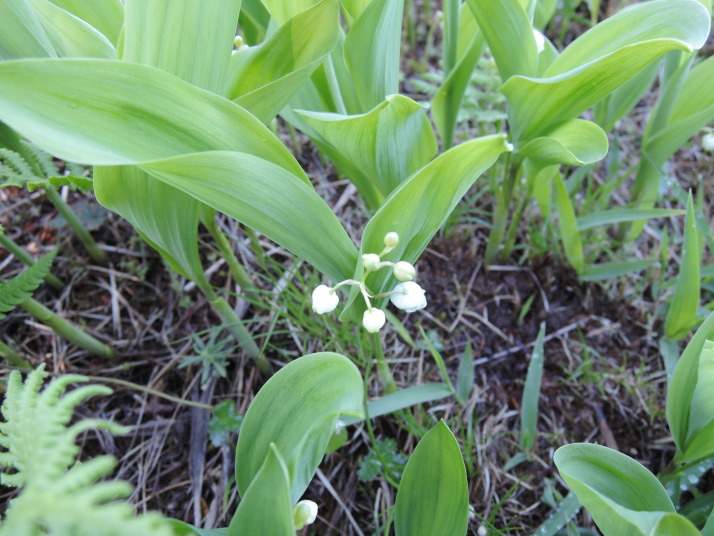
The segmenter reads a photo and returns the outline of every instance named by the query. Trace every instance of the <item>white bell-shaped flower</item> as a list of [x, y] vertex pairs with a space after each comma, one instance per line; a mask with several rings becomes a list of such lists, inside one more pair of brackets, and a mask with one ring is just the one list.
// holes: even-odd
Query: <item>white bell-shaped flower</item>
[[320, 285], [312, 292], [312, 308], [315, 313], [322, 314], [334, 311], [339, 302], [339, 297], [336, 291], [325, 285]]
[[702, 138], [701, 145], [704, 150], [714, 154], [714, 133], [706, 133]]
[[307, 500], [300, 500], [295, 506], [293, 510], [293, 518], [296, 530], [300, 530], [305, 526], [313, 523], [316, 519], [318, 511], [318, 507], [315, 502]]
[[384, 326], [386, 319], [385, 314], [382, 310], [375, 308], [370, 308], [364, 312], [363, 319], [363, 325], [366, 330], [371, 333], [376, 333]]
[[544, 51], [545, 47], [545, 38], [543, 34], [538, 30], [537, 29], [533, 29], [533, 34], [536, 44], [538, 53]]
[[405, 261], [400, 261], [395, 264], [393, 270], [395, 277], [401, 281], [412, 281], [416, 277], [416, 273], [415, 269], [413, 265]]
[[394, 290], [390, 297], [390, 301], [398, 308], [410, 313], [421, 309], [425, 307], [427, 303], [425, 296], [425, 291], [416, 283], [412, 281], [408, 281], [399, 284]]
[[390, 247], [392, 248], [397, 246], [399, 242], [399, 235], [395, 232], [390, 232], [386, 234], [384, 238], [384, 242], [385, 246]]

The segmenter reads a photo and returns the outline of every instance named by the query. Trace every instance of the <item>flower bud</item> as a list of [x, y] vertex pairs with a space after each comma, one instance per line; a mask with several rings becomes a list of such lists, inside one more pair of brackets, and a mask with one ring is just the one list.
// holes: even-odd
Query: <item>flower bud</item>
[[297, 503], [293, 509], [293, 518], [296, 530], [300, 530], [305, 526], [313, 523], [316, 519], [318, 510], [318, 506], [315, 502], [307, 500], [302, 500]]
[[413, 265], [409, 263], [404, 261], [400, 261], [395, 265], [393, 270], [395, 277], [401, 281], [410, 281], [414, 279], [416, 275], [415, 269]]
[[336, 308], [339, 302], [339, 297], [336, 291], [325, 285], [320, 285], [312, 292], [312, 308], [315, 313], [320, 314], [331, 312]]
[[533, 29], [533, 34], [534, 38], [537, 48], [537, 52], [539, 53], [545, 50], [545, 38], [543, 34], [538, 30], [537, 29]]
[[379, 269], [380, 259], [379, 255], [372, 253], [363, 254], [362, 259], [363, 259], [363, 263], [365, 270], [370, 271], [375, 271]]
[[390, 297], [390, 301], [398, 308], [410, 313], [424, 308], [427, 304], [425, 296], [425, 291], [416, 283], [412, 281], [408, 281], [399, 284], [394, 290]]
[[714, 133], [710, 133], [705, 134], [702, 138], [701, 145], [704, 150], [714, 154]]
[[375, 308], [370, 309], [366, 310], [363, 316], [363, 325], [368, 332], [372, 333], [376, 333], [382, 328], [385, 323], [386, 319], [385, 314], [382, 310]]
[[384, 242], [385, 246], [392, 248], [397, 246], [399, 242], [399, 235], [395, 232], [390, 232], [386, 234], [384, 238]]

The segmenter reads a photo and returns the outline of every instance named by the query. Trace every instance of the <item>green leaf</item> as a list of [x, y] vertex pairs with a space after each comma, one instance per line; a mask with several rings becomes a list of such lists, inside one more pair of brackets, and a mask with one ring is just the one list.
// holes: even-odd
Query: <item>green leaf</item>
[[644, 220], [683, 215], [686, 211], [679, 209], [647, 209], [625, 208], [614, 208], [591, 213], [577, 218], [577, 227], [579, 231], [583, 231], [601, 226], [633, 221]]
[[700, 266], [701, 262], [700, 245], [700, 238], [695, 218], [693, 201], [691, 191], [688, 198], [681, 262], [674, 291], [670, 301], [665, 322], [665, 333], [668, 338], [675, 340], [681, 339], [688, 334], [689, 330], [698, 323], [697, 317], [700, 295]]
[[714, 342], [706, 340], [700, 353], [697, 374], [697, 380], [690, 406], [687, 441], [688, 445], [682, 457], [682, 461], [689, 461], [711, 456], [714, 452], [714, 393], [711, 388], [714, 377]]
[[265, 124], [272, 120], [294, 94], [307, 82], [314, 71], [335, 46], [338, 39], [338, 2], [334, 0], [325, 0], [296, 16], [278, 29], [262, 44], [242, 50], [232, 56], [227, 95], [256, 116]]
[[581, 504], [587, 509], [602, 532], [606, 535], [620, 536], [633, 535], [649, 535], [659, 520], [665, 515], [676, 511], [663, 486], [651, 472], [630, 457], [603, 446], [591, 444], [571, 444], [560, 448], [555, 452], [554, 460], [559, 472], [570, 488], [577, 496]]
[[657, 259], [647, 259], [643, 260], [636, 260], [598, 264], [593, 265], [586, 267], [580, 275], [580, 279], [584, 281], [598, 281], [612, 279], [633, 272], [638, 272], [658, 262]]
[[0, 60], [31, 57], [56, 57], [57, 55], [50, 40], [45, 31], [32, 5], [32, 0], [0, 0]]
[[234, 400], [224, 400], [213, 408], [211, 417], [209, 421], [209, 426], [208, 431], [211, 442], [215, 447], [220, 447], [227, 441], [230, 434], [239, 432], [243, 421], [244, 416], [236, 411], [236, 406]]
[[352, 25], [354, 20], [358, 17], [371, 1], [372, 0], [342, 0], [341, 2], [348, 24]]
[[170, 519], [169, 522], [173, 531], [175, 536], [226, 536], [228, 528], [216, 529], [202, 529], [194, 527], [194, 526], [179, 520]]
[[345, 40], [344, 56], [363, 111], [371, 110], [383, 101], [385, 97], [399, 92], [399, 71], [402, 18], [404, 0], [372, 0], [353, 24]]
[[541, 388], [541, 384], [544, 361], [544, 349], [545, 323], [542, 322], [534, 345], [532, 354], [528, 369], [522, 397], [521, 411], [520, 444], [522, 450], [527, 451], [533, 448], [537, 434], [538, 404]]
[[464, 403], [468, 400], [474, 385], [474, 370], [473, 353], [471, 343], [467, 343], [466, 347], [460, 359], [455, 390], [456, 397]]
[[[379, 398], [371, 400], [367, 402], [367, 412], [370, 419], [398, 411], [416, 405], [441, 399], [452, 395], [452, 391], [446, 383], [430, 383], [427, 384], [409, 387], [393, 393], [387, 394]], [[342, 420], [345, 425], [350, 425], [363, 421], [364, 417], [359, 418], [355, 417], [345, 416]]]
[[[398, 259], [413, 263], [417, 260], [439, 228], [443, 225], [459, 201], [482, 173], [494, 163], [500, 154], [511, 149], [502, 134], [480, 138], [463, 143], [445, 152], [403, 182], [389, 196], [364, 229], [361, 253], [380, 252], [383, 248], [383, 238], [389, 232], [397, 232], [400, 237], [399, 243], [386, 260]], [[383, 270], [371, 273], [367, 280], [367, 285], [375, 293], [384, 292], [390, 283], [397, 283], [391, 274]], [[357, 299], [357, 291], [353, 290], [348, 305], [343, 312], [341, 318], [361, 319], [365, 304]], [[361, 261], [354, 278], [361, 278]]]
[[228, 528], [227, 536], [241, 536], [263, 534], [274, 536], [294, 536], [296, 531], [293, 519], [290, 480], [287, 467], [275, 444], [269, 443], [267, 454], [263, 453], [265, 460], [253, 479], [242, 494], [242, 499], [234, 516]]
[[272, 17], [279, 26], [281, 26], [286, 22], [312, 6], [319, 2], [319, 0], [262, 0], [263, 5], [266, 7]]
[[659, 519], [652, 532], [653, 536], [669, 536], [673, 535], [680, 536], [700, 536], [701, 533], [698, 531], [694, 524], [685, 517], [678, 514], [666, 514]]
[[453, 136], [464, 95], [474, 69], [483, 52], [485, 40], [468, 6], [464, 3], [461, 10], [459, 34], [460, 42], [464, 42], [468, 36], [469, 41], [459, 55], [455, 66], [447, 75], [445, 80], [432, 99], [431, 106], [431, 111], [435, 126], [439, 132], [446, 150], [453, 145]]
[[288, 469], [292, 501], [296, 502], [306, 489], [322, 458], [340, 416], [345, 415], [362, 416], [363, 388], [362, 379], [358, 370], [350, 360], [343, 356], [332, 353], [318, 353], [305, 356], [289, 364], [273, 376], [263, 387], [254, 399], [245, 416], [236, 450], [236, 480], [239, 492], [243, 498], [263, 463], [272, 443], [282, 454]]
[[124, 20], [124, 7], [121, 0], [51, 0], [54, 4], [83, 20], [95, 28], [105, 36], [112, 44], [116, 46], [119, 40], [120, 33]]
[[559, 173], [554, 180], [556, 205], [559, 215], [559, 224], [561, 237], [565, 254], [568, 261], [578, 273], [582, 273], [585, 268], [585, 262], [581, 238], [577, 227], [577, 223], [573, 206], [570, 198]]
[[396, 536], [465, 536], [468, 526], [468, 491], [465, 467], [458, 444], [447, 425], [442, 420], [423, 437], [415, 449], [404, 471], [396, 498], [394, 516], [395, 530]]
[[241, 1], [237, 0], [215, 0], [209, 3], [199, 0], [183, 0], [179, 2], [168, 0], [126, 0], [126, 18], [124, 30], [122, 59], [153, 66], [171, 73], [202, 88], [215, 92], [223, 90], [230, 60]]
[[627, 82], [622, 85], [607, 97], [596, 105], [594, 111], [595, 121], [604, 131], [608, 132], [612, 131], [617, 121], [629, 112], [637, 103], [646, 91], [651, 88], [658, 71], [659, 63], [655, 61], [634, 76]]
[[0, 320], [6, 317], [4, 313], [8, 312], [31, 296], [34, 291], [42, 284], [49, 271], [57, 250], [53, 251], [45, 255], [25, 271], [6, 282], [0, 282]]
[[116, 58], [116, 51], [113, 44], [100, 32], [92, 26], [81, 19], [59, 7], [48, 0], [30, 0], [38, 20], [43, 27], [48, 39], [57, 55], [61, 57], [85, 57]]
[[[234, 152], [204, 152], [142, 164], [141, 168], [162, 181], [189, 194], [200, 201], [235, 218], [280, 244], [312, 264], [334, 282], [350, 278], [357, 262], [357, 250], [334, 213], [314, 189], [281, 167], [249, 154]], [[315, 239], [316, 233], [320, 234], [320, 240]]]
[[706, 9], [697, 0], [655, 0], [628, 8], [594, 27], [571, 44], [550, 66], [541, 79], [513, 75], [500, 89], [508, 97], [510, 122], [513, 139], [533, 139], [555, 124], [576, 117], [629, 80], [651, 62], [669, 50], [692, 50], [702, 46], [709, 34], [710, 18]]
[[322, 145], [329, 144], [331, 158], [335, 158], [335, 163], [357, 186], [360, 191], [376, 188], [384, 199], [406, 178], [429, 162], [437, 153], [438, 147], [432, 128], [422, 106], [407, 97], [395, 95], [389, 97], [368, 113], [355, 116], [302, 111], [297, 111], [311, 127], [323, 138]]
[[531, 140], [522, 147], [517, 149], [518, 156], [531, 159], [539, 169], [557, 164], [568, 165], [584, 165], [597, 162], [606, 156], [608, 149], [608, 141], [607, 136], [601, 128], [592, 122], [579, 119], [572, 119], [556, 125], [537, 138]]
[[528, 15], [519, 0], [504, 0], [485, 2], [477, 0], [468, 0], [468, 5], [477, 21], [497, 65], [501, 78], [505, 81], [514, 75], [531, 76], [536, 74], [538, 63], [538, 51], [531, 24]]
[[699, 371], [701, 355], [706, 341], [714, 327], [714, 312], [707, 317], [687, 345], [678, 362], [671, 379], [667, 393], [666, 414], [669, 427], [680, 455], [687, 448], [691, 429], [690, 423], [693, 399], [699, 380]]

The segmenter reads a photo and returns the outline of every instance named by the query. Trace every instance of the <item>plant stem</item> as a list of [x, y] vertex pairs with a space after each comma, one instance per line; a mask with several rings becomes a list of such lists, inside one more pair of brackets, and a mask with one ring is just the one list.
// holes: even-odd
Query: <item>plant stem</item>
[[65, 320], [32, 298], [28, 298], [20, 304], [23, 309], [49, 327], [60, 336], [95, 355], [110, 359], [114, 359], [118, 356], [113, 349], [73, 324]]
[[509, 226], [504, 246], [501, 252], [501, 257], [506, 259], [510, 256], [514, 246], [516, 237], [520, 224], [521, 219], [527, 203], [530, 196], [524, 195], [517, 201], [517, 205]]
[[398, 389], [388, 364], [387, 363], [384, 354], [379, 333], [375, 333], [373, 340], [375, 352], [377, 359], [377, 371], [385, 393], [389, 394], [397, 391]]
[[347, 115], [347, 112], [341, 92], [333, 63], [332, 56], [331, 55], [326, 58], [324, 66], [329, 88], [335, 104], [337, 113]]
[[272, 373], [272, 368], [269, 362], [260, 351], [252, 337], [235, 311], [223, 298], [216, 295], [212, 288], [208, 287], [201, 289], [206, 296], [210, 304], [239, 343], [248, 356], [254, 361], [262, 373], [268, 375]]
[[28, 361], [23, 358], [17, 353], [9, 346], [0, 340], [0, 356], [4, 357], [8, 363], [16, 367], [27, 370], [32, 370], [32, 365]]
[[98, 246], [83, 224], [67, 204], [62, 199], [58, 192], [49, 186], [45, 191], [47, 197], [68, 223], [84, 246], [93, 260], [100, 264], [107, 264], [107, 259], [105, 254]]
[[219, 227], [214, 217], [205, 219], [204, 224], [209, 231], [215, 242], [222, 256], [228, 265], [233, 279], [241, 288], [246, 295], [255, 300], [259, 299], [254, 283], [245, 268], [236, 257], [230, 244], [226, 236]]
[[[5, 234], [0, 234], [0, 244], [27, 266], [31, 266], [35, 264], [34, 259], [28, 253]], [[45, 281], [51, 286], [57, 290], [62, 290], [66, 287], [66, 283], [51, 273], [48, 273], [45, 278]]]
[[501, 256], [500, 249], [504, 239], [508, 217], [508, 213], [511, 203], [520, 165], [520, 161], [516, 159], [511, 159], [511, 152], [506, 156], [505, 175], [505, 181], [502, 187], [496, 189], [496, 207], [493, 224], [490, 234], [486, 250], [486, 261], [488, 265], [492, 264]]

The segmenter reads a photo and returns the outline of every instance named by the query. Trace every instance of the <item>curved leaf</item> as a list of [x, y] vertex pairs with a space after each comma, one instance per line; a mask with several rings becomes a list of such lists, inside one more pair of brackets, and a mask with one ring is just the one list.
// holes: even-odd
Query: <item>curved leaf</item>
[[440, 420], [419, 442], [405, 468], [396, 498], [394, 516], [395, 530], [396, 536], [465, 536], [468, 526], [468, 491], [465, 467], [457, 441], [444, 421]]
[[264, 385], [251, 404], [244, 418], [236, 450], [236, 480], [240, 496], [245, 497], [251, 483], [263, 464], [272, 442], [282, 454], [289, 472], [292, 503], [296, 502], [306, 489], [322, 458], [340, 415], [360, 416], [362, 412], [363, 394], [362, 378], [356, 366], [346, 357], [332, 353], [317, 353], [305, 356], [289, 364], [278, 372]]
[[653, 536], [670, 536], [674, 535], [679, 536], [700, 536], [700, 533], [692, 522], [682, 515], [676, 514], [666, 514], [661, 517], [656, 524], [652, 532]]
[[608, 139], [604, 131], [597, 125], [589, 121], [578, 119], [572, 119], [557, 125], [543, 134], [543, 136], [531, 140], [521, 148], [517, 149], [518, 156], [531, 159], [539, 169], [552, 165], [560, 164], [565, 165], [584, 165], [597, 162], [606, 156], [608, 149]]
[[227, 536], [241, 536], [263, 534], [274, 536], [294, 536], [296, 531], [293, 518], [290, 483], [288, 470], [275, 444], [270, 444], [264, 462], [245, 492], [227, 531]]
[[346, 37], [344, 48], [344, 57], [363, 110], [367, 111], [379, 105], [385, 97], [399, 92], [399, 69], [402, 17], [404, 0], [372, 0], [355, 21]]
[[555, 452], [554, 460], [559, 472], [570, 488], [577, 496], [580, 502], [591, 514], [595, 522], [605, 535], [649, 535], [656, 524], [663, 516], [676, 511], [665, 489], [656, 477], [644, 467], [630, 457], [603, 446], [591, 444], [573, 444], [561, 447]]
[[31, 0], [1, 0], [0, 5], [0, 60], [31, 57], [56, 57], [57, 55], [36, 13], [32, 7]]
[[691, 427], [690, 423], [691, 419], [692, 404], [698, 383], [701, 354], [708, 337], [714, 328], [714, 313], [711, 313], [698, 329], [687, 345], [678, 362], [672, 375], [667, 393], [666, 410], [667, 421], [679, 453], [683, 452], [688, 446]]
[[[374, 253], [382, 250], [384, 236], [389, 232], [397, 232], [400, 237], [399, 243], [386, 260], [398, 259], [413, 263], [417, 260], [437, 231], [444, 223], [459, 201], [482, 173], [494, 163], [500, 154], [512, 149], [502, 134], [480, 138], [463, 143], [445, 152], [403, 182], [394, 190], [367, 224], [363, 233], [361, 253]], [[372, 273], [367, 279], [367, 285], [374, 294], [385, 291], [389, 282], [397, 284], [391, 273], [382, 270]], [[354, 286], [350, 299], [340, 318], [360, 320], [365, 307], [362, 300], [355, 301], [358, 291]], [[354, 277], [360, 280], [362, 267], [361, 262]]]
[[56, 5], [88, 23], [104, 35], [112, 44], [116, 46], [118, 42], [120, 33], [124, 20], [124, 7], [121, 0], [50, 0]]
[[186, 155], [170, 159], [140, 164], [141, 168], [155, 177], [253, 228], [309, 262], [333, 281], [340, 281], [350, 278], [357, 262], [357, 251], [338, 219], [321, 197], [309, 186], [284, 169], [263, 159], [244, 153], [214, 151]]
[[311, 7], [321, 0], [262, 0], [263, 4], [277, 24], [281, 26], [289, 20]]
[[[655, 0], [622, 11], [610, 19], [604, 30], [601, 23], [574, 42], [550, 65], [544, 78], [511, 77], [500, 89], [509, 99], [509, 113], [514, 139], [530, 139], [542, 133], [553, 124], [576, 117], [626, 82], [655, 59], [670, 50], [691, 50], [701, 47], [709, 34], [710, 18], [706, 9], [696, 0]], [[637, 31], [633, 32], [633, 20], [637, 20]]]
[[401, 95], [393, 95], [366, 114], [355, 116], [299, 111], [305, 120], [334, 150], [330, 153], [339, 156], [338, 167], [341, 161], [346, 160], [349, 167], [360, 174], [355, 177], [348, 175], [359, 187], [364, 180], [377, 187], [384, 198], [406, 178], [426, 164], [436, 155], [438, 148], [432, 128], [422, 106], [410, 99]]
[[240, 51], [233, 56], [227, 94], [229, 98], [248, 110], [265, 123], [273, 119], [293, 95], [299, 91], [322, 61], [335, 47], [338, 37], [338, 0], [325, 0], [299, 14], [282, 26], [263, 43]]
[[116, 58], [116, 51], [113, 44], [100, 32], [88, 23], [56, 5], [48, 0], [31, 0], [31, 3], [44, 30], [57, 55], [61, 57], [85, 57]]
[[468, 5], [477, 21], [497, 65], [501, 78], [505, 81], [514, 75], [531, 76], [535, 75], [538, 67], [538, 51], [531, 24], [527, 13], [519, 0], [502, 0], [492, 1], [468, 0]]

